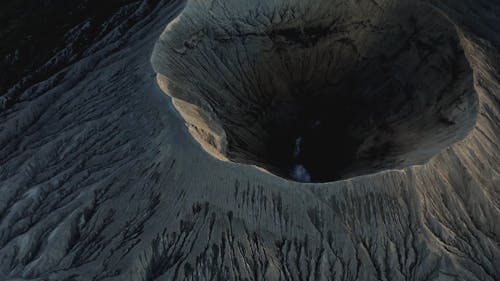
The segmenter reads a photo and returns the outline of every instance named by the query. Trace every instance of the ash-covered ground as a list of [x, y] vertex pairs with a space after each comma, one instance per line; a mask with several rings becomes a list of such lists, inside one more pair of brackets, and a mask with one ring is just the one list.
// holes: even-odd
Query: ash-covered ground
[[[413, 21], [398, 10], [405, 1], [302, 1], [234, 0], [142, 1], [5, 1], [0, 4], [1, 73], [0, 80], [0, 280], [66, 281], [85, 280], [461, 280], [495, 281], [500, 279], [500, 4], [485, 0], [415, 1], [409, 13], [419, 13], [421, 5], [432, 11]], [[353, 161], [348, 170], [362, 173], [341, 173], [340, 180], [330, 178], [314, 183], [298, 183], [278, 166], [265, 166], [273, 159], [252, 157], [261, 153], [255, 142], [267, 140], [260, 127], [246, 126], [256, 112], [267, 112], [268, 96], [248, 97], [248, 93], [271, 93], [265, 88], [271, 84], [281, 93], [288, 93], [268, 79], [285, 76], [274, 71], [282, 57], [269, 55], [270, 64], [251, 65], [253, 55], [268, 51], [294, 56], [290, 49], [324, 43], [335, 63], [343, 56], [357, 62], [353, 46], [366, 47], [375, 42], [383, 56], [393, 54], [390, 46], [399, 46], [407, 60], [364, 60], [367, 48], [359, 48], [359, 63], [354, 67], [345, 62], [338, 64], [347, 74], [342, 80], [354, 82], [335, 89], [348, 89], [353, 83], [360, 87], [355, 100], [346, 104], [358, 107], [366, 80], [346, 79], [358, 73], [375, 73], [377, 79], [400, 76], [414, 88], [391, 88], [389, 97], [401, 99], [401, 104], [388, 98], [387, 109], [408, 122], [400, 123], [380, 113], [383, 107], [375, 98], [365, 105], [360, 124], [379, 133], [384, 119], [392, 131], [382, 136], [405, 144], [381, 159], [376, 152], [369, 162]], [[322, 28], [295, 30], [289, 25], [307, 26], [315, 13], [344, 20], [349, 25], [339, 26], [339, 44], [321, 40]], [[292, 158], [291, 167], [310, 163], [301, 158], [310, 132], [287, 135], [288, 147], [284, 154]], [[426, 91], [419, 103], [405, 101], [401, 93], [412, 92], [408, 97], [421, 97], [411, 89], [433, 89], [431, 85], [439, 85], [440, 101]], [[366, 131], [343, 129], [345, 133], [364, 136], [360, 151], [378, 142], [363, 135]], [[324, 57], [311, 56], [320, 67], [310, 68], [321, 74], [330, 67]], [[325, 98], [324, 103], [307, 106], [306, 117], [314, 106], [328, 108], [336, 99]], [[279, 125], [288, 121], [280, 111], [272, 110]], [[420, 63], [425, 71], [419, 77], [409, 75]], [[282, 96], [274, 101], [297, 104], [296, 100]], [[244, 96], [227, 97], [244, 85]], [[382, 71], [376, 68], [378, 62], [389, 62]], [[352, 110], [340, 106], [338, 112], [349, 114]], [[325, 127], [329, 130], [341, 123], [337, 120]], [[450, 60], [459, 64], [444, 71]], [[278, 69], [301, 69], [285, 64]], [[430, 38], [443, 44], [428, 45]], [[372, 114], [373, 123], [363, 121]], [[233, 119], [240, 112], [251, 113]], [[322, 118], [333, 116], [320, 111]], [[329, 167], [321, 164], [321, 174]]]

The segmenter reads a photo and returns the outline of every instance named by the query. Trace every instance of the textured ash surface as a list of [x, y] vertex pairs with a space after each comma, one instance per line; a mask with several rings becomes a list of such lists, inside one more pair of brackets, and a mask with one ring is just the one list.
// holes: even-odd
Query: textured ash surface
[[[183, 3], [163, 0], [155, 5], [143, 0], [126, 19], [109, 17], [115, 28], [85, 49], [84, 55], [56, 74], [17, 93], [15, 101], [0, 110], [0, 280], [345, 280], [498, 280], [500, 275], [500, 150], [498, 144], [500, 132], [500, 32], [499, 5], [493, 1], [472, 0], [452, 1], [441, 0], [430, 3], [454, 24], [473, 74], [478, 106], [475, 123], [464, 139], [444, 149], [425, 164], [331, 183], [319, 184], [294, 183], [263, 172], [254, 167], [220, 161], [208, 155], [191, 136], [169, 100], [156, 84], [156, 75], [149, 63], [153, 47], [168, 22], [182, 10]], [[372, 1], [374, 10], [384, 8], [379, 2]], [[353, 4], [366, 5], [365, 1], [348, 1]]]

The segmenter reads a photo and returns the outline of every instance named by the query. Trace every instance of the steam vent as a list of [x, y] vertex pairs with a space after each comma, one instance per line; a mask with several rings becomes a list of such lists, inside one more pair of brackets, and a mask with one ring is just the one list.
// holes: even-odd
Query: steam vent
[[500, 281], [500, 0], [52, 0], [36, 1], [0, 0], [0, 281]]
[[286, 179], [308, 182], [329, 182], [366, 174], [424, 164], [443, 149], [466, 136], [474, 124], [477, 112], [477, 96], [474, 90], [472, 71], [462, 49], [455, 26], [436, 10], [417, 1], [382, 1], [379, 7], [368, 1], [352, 4], [335, 1], [259, 1], [259, 5], [233, 1], [193, 1], [176, 20], [169, 24], [156, 46], [153, 61], [161, 88], [173, 98], [174, 105], [186, 122], [192, 135], [207, 152], [220, 159], [257, 166]]

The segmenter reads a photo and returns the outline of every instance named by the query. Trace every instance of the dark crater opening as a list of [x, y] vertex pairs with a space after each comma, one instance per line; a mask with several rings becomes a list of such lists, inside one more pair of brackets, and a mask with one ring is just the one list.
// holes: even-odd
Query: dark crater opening
[[[257, 165], [279, 176], [300, 182], [328, 182], [389, 169], [397, 169], [424, 163], [445, 147], [464, 137], [474, 123], [476, 108], [476, 99], [473, 89], [472, 74], [453, 27], [437, 13], [425, 6], [403, 2], [389, 7], [375, 16], [370, 11], [358, 10], [349, 17], [330, 15], [294, 24], [281, 19], [283, 23], [264, 26], [255, 23], [249, 18], [244, 19], [246, 28], [255, 27], [255, 31], [242, 31], [241, 20], [232, 18], [205, 22], [199, 31], [179, 31], [195, 36], [184, 40], [183, 49], [175, 54], [159, 59], [155, 68], [169, 79], [169, 92], [173, 97], [195, 105], [203, 110], [202, 122], [222, 127], [227, 144], [217, 143], [217, 139], [194, 122], [187, 121], [198, 135], [197, 140], [214, 147], [232, 161]], [[175, 63], [177, 69], [164, 67]], [[190, 79], [183, 70], [190, 69]], [[179, 111], [187, 111], [178, 105]]]

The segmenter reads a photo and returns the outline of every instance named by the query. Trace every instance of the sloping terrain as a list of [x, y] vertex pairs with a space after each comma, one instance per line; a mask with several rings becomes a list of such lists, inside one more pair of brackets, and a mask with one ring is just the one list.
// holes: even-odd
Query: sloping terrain
[[[469, 74], [472, 101], [470, 126], [455, 128], [453, 132], [463, 130], [465, 134], [448, 142], [423, 163], [332, 182], [307, 184], [291, 181], [263, 171], [255, 166], [219, 160], [213, 157], [194, 139], [181, 116], [157, 83], [157, 75], [150, 64], [153, 48], [170, 20], [198, 5], [206, 5], [209, 1], [194, 0], [187, 3], [180, 1], [139, 2], [123, 21], [113, 21], [114, 13], [107, 17], [116, 26], [84, 47], [85, 54], [74, 60], [62, 59], [67, 65], [55, 73], [16, 92], [16, 98], [0, 110], [0, 280], [317, 280], [498, 280], [500, 276], [500, 64], [500, 4], [483, 0], [445, 0], [424, 2], [443, 23], [446, 19], [453, 28]], [[236, 1], [212, 1], [224, 11], [238, 13], [264, 2], [256, 0], [234, 9], [229, 4]], [[363, 1], [332, 1], [366, 7], [376, 13], [391, 1]], [[209, 8], [197, 11], [201, 17], [214, 11]]]
[[[0, 3], [0, 39], [2, 43], [0, 47], [0, 95], [2, 99], [0, 105], [2, 109], [10, 106], [15, 103], [20, 94], [29, 86], [47, 79], [57, 72], [87, 55], [89, 46], [95, 44], [111, 31], [119, 26], [123, 29], [136, 23], [141, 18], [133, 14], [140, 5], [142, 1], [132, 0], [111, 0], [107, 1], [89, 0], [5, 0]], [[150, 0], [145, 2], [149, 7], [153, 7], [157, 4], [158, 0]]]

